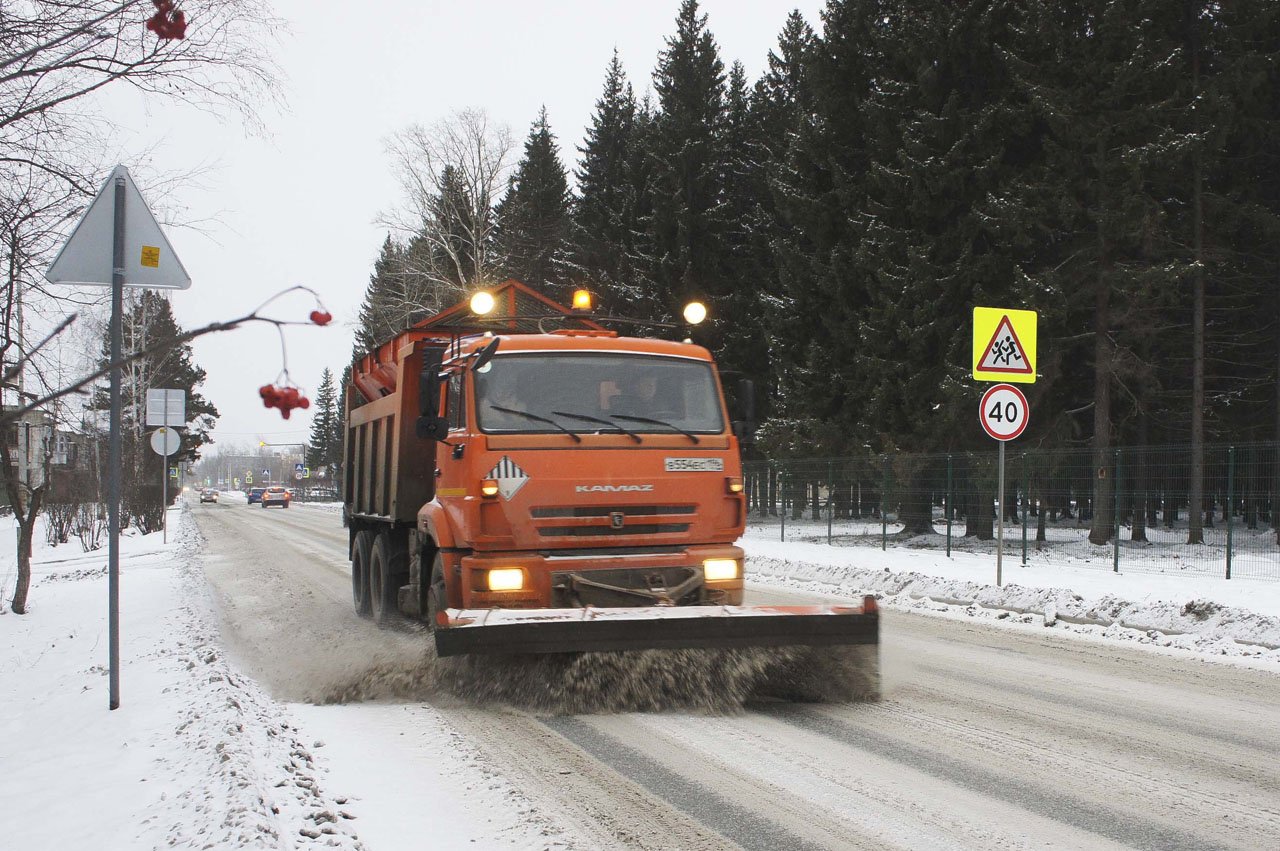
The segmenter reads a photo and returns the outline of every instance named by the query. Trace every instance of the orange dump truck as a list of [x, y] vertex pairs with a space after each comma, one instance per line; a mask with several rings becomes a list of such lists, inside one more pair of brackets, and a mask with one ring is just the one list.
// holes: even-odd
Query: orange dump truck
[[707, 349], [687, 343], [619, 336], [609, 331], [573, 330], [528, 334], [441, 334], [437, 329], [411, 328], [355, 363], [346, 406], [345, 517], [350, 530], [353, 598], [357, 612], [383, 623], [403, 617], [423, 620], [433, 632], [439, 656], [472, 653], [546, 653], [663, 648], [876, 644], [879, 625], [873, 597], [859, 607], [744, 607], [743, 550], [735, 544], [743, 531], [746, 511], [739, 448], [713, 361]]

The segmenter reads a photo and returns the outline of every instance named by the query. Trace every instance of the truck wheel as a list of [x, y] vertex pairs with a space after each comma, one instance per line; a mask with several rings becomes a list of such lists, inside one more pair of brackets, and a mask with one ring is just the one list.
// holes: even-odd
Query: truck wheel
[[445, 582], [443, 561], [441, 553], [436, 552], [432, 566], [430, 584], [427, 597], [427, 627], [429, 631], [434, 631], [437, 624], [437, 614], [448, 608], [447, 592]]
[[398, 604], [399, 589], [407, 577], [407, 549], [403, 542], [395, 539], [392, 533], [380, 532], [374, 541], [369, 566], [369, 600], [373, 619], [379, 626], [386, 627], [397, 623], [400, 619]]
[[369, 617], [371, 613], [369, 586], [369, 567], [372, 547], [371, 543], [372, 533], [367, 531], [360, 531], [355, 537], [351, 560], [352, 572], [352, 590], [354, 607], [357, 614], [362, 617]]

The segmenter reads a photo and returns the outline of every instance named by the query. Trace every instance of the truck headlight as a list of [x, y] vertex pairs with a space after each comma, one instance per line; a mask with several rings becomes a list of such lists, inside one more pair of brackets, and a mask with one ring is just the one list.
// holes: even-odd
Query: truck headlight
[[524, 571], [519, 568], [500, 568], [487, 571], [487, 577], [488, 591], [503, 591], [522, 590], [524, 583]]
[[705, 579], [709, 581], [718, 581], [738, 579], [741, 574], [740, 564], [736, 559], [718, 558], [712, 558], [703, 560], [703, 567]]

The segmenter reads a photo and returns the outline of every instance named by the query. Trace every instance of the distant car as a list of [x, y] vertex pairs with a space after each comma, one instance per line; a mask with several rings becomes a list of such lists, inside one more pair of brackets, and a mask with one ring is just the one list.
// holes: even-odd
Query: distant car
[[276, 486], [266, 488], [260, 496], [260, 502], [263, 508], [265, 508], [275, 505], [284, 508], [288, 508], [292, 498], [290, 492], [284, 487]]
[[216, 503], [218, 502], [218, 492], [214, 489], [210, 488], [206, 488], [200, 491], [200, 502], [203, 503], [209, 502]]
[[250, 505], [261, 502], [262, 496], [266, 489], [265, 487], [256, 487], [248, 489], [247, 493], [248, 503]]

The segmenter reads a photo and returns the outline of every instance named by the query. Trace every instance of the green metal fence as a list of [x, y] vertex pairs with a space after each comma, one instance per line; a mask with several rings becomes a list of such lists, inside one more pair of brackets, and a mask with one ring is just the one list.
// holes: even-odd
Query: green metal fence
[[[1191, 528], [1192, 453], [1189, 446], [1121, 447], [1098, 454], [1091, 449], [1023, 450], [1012, 444], [1006, 450], [1005, 558], [1018, 562], [1068, 561], [1076, 565], [1121, 571], [1209, 575], [1280, 580], [1280, 532], [1276, 531], [1280, 501], [1280, 443], [1206, 446], [1202, 474], [1202, 521], [1198, 536]], [[744, 473], [749, 508], [748, 527], [758, 532], [776, 532], [780, 540], [939, 549], [949, 556], [953, 551], [995, 552], [997, 451], [940, 454], [905, 454], [747, 462]]]

